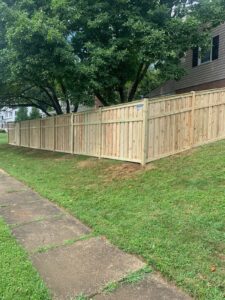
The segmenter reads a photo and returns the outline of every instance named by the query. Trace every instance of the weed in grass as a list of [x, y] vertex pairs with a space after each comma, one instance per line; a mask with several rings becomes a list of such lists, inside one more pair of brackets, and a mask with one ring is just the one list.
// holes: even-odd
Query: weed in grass
[[129, 284], [133, 284], [139, 282], [144, 279], [145, 276], [153, 271], [151, 267], [147, 266], [135, 272], [133, 272], [127, 275], [122, 281], [122, 283]]
[[106, 285], [106, 286], [103, 290], [104, 293], [111, 293], [118, 289], [120, 285], [120, 283], [118, 282], [111, 282]]
[[86, 295], [80, 294], [82, 295], [78, 295], [75, 299], [76, 300], [88, 300], [88, 297], [84, 296]]
[[47, 252], [51, 250], [53, 250], [60, 247], [71, 245], [79, 241], [83, 241], [91, 238], [97, 235], [90, 233], [92, 234], [85, 235], [78, 238], [63, 241], [63, 243], [59, 244], [54, 244], [40, 247], [35, 250], [34, 249], [34, 253], [43, 253]]
[[139, 282], [143, 280], [146, 275], [152, 272], [152, 269], [148, 266], [145, 267], [135, 272], [132, 272], [120, 280], [116, 282], [109, 282], [103, 290], [104, 293], [111, 293], [115, 291], [117, 289], [123, 284], [134, 284]]

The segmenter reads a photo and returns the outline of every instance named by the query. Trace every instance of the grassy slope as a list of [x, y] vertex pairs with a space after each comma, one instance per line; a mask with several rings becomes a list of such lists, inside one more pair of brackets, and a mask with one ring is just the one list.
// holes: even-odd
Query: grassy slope
[[120, 172], [121, 163], [110, 161], [89, 161], [85, 158], [57, 153], [45, 152], [13, 147], [5, 145], [0, 146], [0, 166], [14, 176], [24, 181], [40, 193], [64, 207], [85, 222], [90, 225], [100, 234], [104, 234], [115, 244], [125, 250], [142, 256], [146, 261], [197, 298], [214, 300], [223, 299], [225, 271], [224, 264], [225, 236], [224, 232], [225, 226], [225, 140], [198, 149], [189, 154], [163, 159], [154, 163], [154, 169], [134, 173], [132, 177], [123, 178], [124, 169]]
[[32, 266], [31, 262], [28, 259], [27, 255], [24, 250], [20, 247], [12, 236], [8, 228], [0, 217], [0, 300], [22, 300], [45, 300], [50, 299], [48, 293], [48, 292], [39, 276]]

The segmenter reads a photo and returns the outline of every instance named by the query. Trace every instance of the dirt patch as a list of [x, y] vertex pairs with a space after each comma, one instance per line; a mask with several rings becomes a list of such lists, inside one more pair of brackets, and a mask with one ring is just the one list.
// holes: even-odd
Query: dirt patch
[[150, 170], [154, 170], [158, 168], [152, 163], [150, 163], [146, 165], [143, 169], [149, 171]]
[[100, 164], [100, 161], [96, 159], [86, 159], [88, 160], [83, 160], [77, 163], [77, 167], [82, 169], [85, 168], [92, 168], [96, 167], [99, 162]]
[[105, 163], [105, 160], [93, 159], [89, 159], [78, 162], [76, 166], [79, 168], [83, 169], [88, 168], [95, 168], [100, 165], [104, 166], [103, 167], [103, 173], [99, 176], [104, 178], [104, 181], [109, 182], [120, 179], [125, 179], [133, 177], [136, 175], [146, 171], [153, 170], [157, 167], [153, 164], [148, 164], [144, 167], [143, 168], [140, 164], [134, 163], [121, 163], [111, 164]]
[[138, 164], [129, 163], [126, 163], [122, 164], [118, 164], [109, 166], [111, 167], [106, 168], [104, 173], [105, 181], [112, 181], [121, 179], [125, 179], [133, 177], [137, 174], [141, 173], [144, 169]]
[[55, 161], [63, 161], [73, 159], [71, 158], [75, 157], [70, 154], [68, 154], [55, 158]]

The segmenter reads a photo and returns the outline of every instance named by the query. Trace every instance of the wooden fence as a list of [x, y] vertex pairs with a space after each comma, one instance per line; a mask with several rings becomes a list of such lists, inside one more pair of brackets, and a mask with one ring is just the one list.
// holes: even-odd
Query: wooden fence
[[101, 158], [108, 158], [141, 163], [143, 165], [149, 162], [171, 155], [175, 154], [194, 147], [225, 138], [225, 89], [219, 89], [199, 92], [193, 92], [185, 94], [151, 100], [147, 99], [130, 103], [103, 108], [93, 111], [69, 114], [42, 119], [9, 124], [8, 128], [9, 144], [14, 145], [46, 150], [93, 156]]

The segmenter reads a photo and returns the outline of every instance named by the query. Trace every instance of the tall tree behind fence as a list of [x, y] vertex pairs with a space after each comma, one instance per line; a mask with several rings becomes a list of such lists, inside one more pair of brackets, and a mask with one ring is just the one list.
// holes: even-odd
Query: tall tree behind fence
[[52, 117], [44, 119], [26, 121], [15, 123], [9, 123], [8, 130], [9, 144], [14, 145], [46, 150], [93, 156], [101, 158], [110, 158], [141, 163], [143, 165], [151, 161], [187, 150], [187, 149], [225, 138], [225, 89], [212, 90], [199, 92], [193, 92], [175, 96], [160, 98], [153, 101], [148, 99], [121, 105], [108, 107], [93, 111], [70, 114]]

